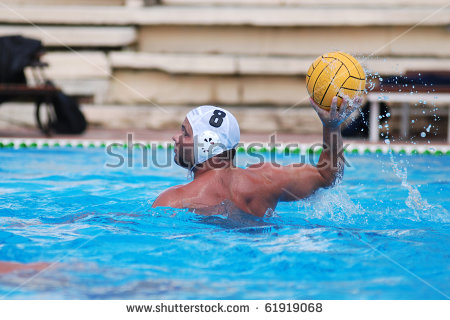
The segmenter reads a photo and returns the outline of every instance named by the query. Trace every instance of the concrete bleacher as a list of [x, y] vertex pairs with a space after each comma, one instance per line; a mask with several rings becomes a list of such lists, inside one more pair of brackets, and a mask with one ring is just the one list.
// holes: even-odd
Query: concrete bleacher
[[118, 6], [126, 4], [126, 0], [2, 0], [2, 3], [8, 5], [36, 5], [43, 6], [54, 5], [71, 6], [75, 5], [92, 6], [99, 6], [97, 5], [106, 6]]
[[110, 64], [106, 54], [102, 52], [94, 51], [84, 51], [80, 52], [49, 52], [43, 57], [43, 61], [48, 62], [49, 66], [45, 73], [49, 79], [54, 79], [57, 85], [61, 86], [68, 94], [84, 97], [92, 97], [93, 102], [97, 104], [102, 104], [108, 101], [108, 94], [112, 72]]
[[98, 48], [121, 47], [128, 46], [134, 43], [138, 39], [135, 27], [124, 27], [110, 26], [106, 27], [78, 26], [39, 26], [38, 28], [33, 26], [4, 25], [0, 25], [0, 36], [20, 34], [26, 37], [41, 39], [45, 47], [52, 47], [66, 49], [66, 46], [73, 48]]
[[[287, 7], [283, 6], [273, 7], [193, 6], [152, 6], [146, 7], [124, 6], [38, 6], [34, 5], [18, 6], [2, 6], [6, 9], [0, 11], [0, 21], [8, 23], [22, 23], [26, 21], [34, 23], [65, 25], [150, 25], [176, 25], [180, 26], [199, 25], [281, 27], [313, 27], [348, 26], [410, 26], [420, 22], [422, 26], [434, 26], [445, 25], [450, 22], [449, 9], [445, 8], [438, 11], [436, 7], [414, 7], [357, 7], [351, 6], [341, 7]], [[432, 14], [432, 19], [423, 19]]]
[[[163, 0], [160, 5], [151, 5], [157, 1], [107, 0], [9, 0], [0, 5], [0, 35], [17, 34], [40, 38], [50, 50], [44, 59], [51, 64], [47, 74], [70, 93], [82, 96], [91, 96], [96, 104], [186, 106], [207, 103], [258, 108], [273, 107], [307, 106], [307, 96], [304, 77], [311, 62], [322, 53], [339, 49], [358, 56], [368, 69], [381, 75], [402, 75], [408, 70], [450, 70], [450, 7], [445, 0], [381, 0], [374, 2], [355, 0], [309, 0]], [[314, 117], [313, 110], [306, 108], [301, 117]], [[36, 24], [38, 28], [29, 25]]]
[[316, 6], [320, 5], [333, 6], [358, 6], [365, 7], [394, 6], [422, 6], [425, 4], [435, 6], [443, 6], [449, 3], [445, 0], [432, 0], [428, 1], [420, 0], [384, 0], [372, 1], [350, 0], [338, 0], [340, 1], [332, 0], [162, 0], [163, 3], [167, 5], [225, 5], [244, 6], [255, 5], [260, 6], [264, 5], [271, 6]]

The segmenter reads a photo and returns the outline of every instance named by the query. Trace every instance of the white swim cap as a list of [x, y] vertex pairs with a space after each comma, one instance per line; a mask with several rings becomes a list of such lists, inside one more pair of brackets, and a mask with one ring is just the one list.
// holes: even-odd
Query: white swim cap
[[193, 130], [194, 140], [194, 157], [195, 165], [202, 163], [212, 157], [225, 151], [236, 147], [240, 140], [240, 131], [238, 123], [235, 117], [228, 111], [222, 108], [208, 105], [203, 105], [192, 110], [187, 114], [187, 118]]

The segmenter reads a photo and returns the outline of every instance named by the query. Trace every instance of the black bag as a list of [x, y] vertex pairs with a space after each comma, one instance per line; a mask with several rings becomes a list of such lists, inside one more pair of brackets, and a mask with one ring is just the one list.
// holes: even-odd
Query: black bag
[[[26, 84], [26, 79], [24, 71], [24, 68], [37, 59], [38, 54], [43, 51], [43, 49], [41, 41], [33, 39], [25, 38], [21, 36], [5, 36], [0, 38], [0, 84]], [[11, 95], [2, 95], [0, 98], [0, 104], [7, 101], [15, 99], [15, 96]]]
[[[40, 97], [37, 101], [36, 116], [39, 128], [46, 133], [53, 131], [57, 133], [68, 134], [78, 134], [84, 132], [87, 126], [86, 119], [80, 111], [78, 101], [59, 90], [51, 96]], [[0, 84], [21, 84], [26, 85], [26, 80], [24, 68], [34, 62], [39, 61], [39, 56], [43, 49], [41, 41], [20, 36], [7, 36], [5, 37], [0, 37]], [[41, 118], [40, 110], [41, 106], [44, 101], [47, 108], [47, 121], [43, 122]], [[5, 97], [0, 97], [0, 103], [13, 99], [12, 95]], [[46, 85], [54, 88], [56, 86], [50, 81], [45, 81]]]
[[[36, 112], [36, 117], [39, 128], [44, 132], [48, 134], [54, 132], [64, 134], [79, 134], [85, 131], [87, 124], [86, 120], [79, 107], [78, 101], [72, 97], [65, 94], [59, 89], [55, 94], [53, 94], [50, 101], [41, 100], [37, 105]], [[40, 111], [43, 104], [44, 103], [47, 115], [45, 121], [42, 121]], [[54, 87], [54, 85], [51, 81], [47, 81], [46, 84]]]
[[41, 41], [20, 36], [5, 36], [0, 38], [0, 83], [11, 83], [26, 84], [26, 80], [24, 72], [24, 68], [30, 64], [36, 57], [39, 52], [43, 51], [43, 49]]
[[52, 102], [56, 117], [50, 125], [53, 130], [58, 133], [67, 134], [78, 134], [84, 132], [87, 126], [86, 120], [84, 116], [80, 110], [77, 100], [65, 94], [61, 91], [58, 91], [52, 98]]

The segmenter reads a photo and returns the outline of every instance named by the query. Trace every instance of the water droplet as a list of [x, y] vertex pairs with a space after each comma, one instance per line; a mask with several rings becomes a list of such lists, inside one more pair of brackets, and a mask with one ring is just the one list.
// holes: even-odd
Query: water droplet
[[430, 132], [431, 124], [428, 124], [430, 125], [426, 128], [426, 132], [430, 133], [428, 132]]
[[390, 117], [390, 115], [392, 114], [388, 113], [387, 112], [386, 117]]
[[384, 140], [385, 144], [389, 145], [390, 144], [390, 140], [387, 138]]
[[420, 136], [421, 134], [421, 137], [426, 137], [426, 133], [425, 132], [421, 132]]
[[415, 120], [411, 120], [411, 123], [415, 123]]

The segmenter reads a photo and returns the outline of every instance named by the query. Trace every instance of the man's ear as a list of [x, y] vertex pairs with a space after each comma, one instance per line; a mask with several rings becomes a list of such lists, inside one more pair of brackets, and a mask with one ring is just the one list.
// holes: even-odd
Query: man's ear
[[236, 149], [234, 148], [228, 151], [232, 152], [231, 153], [231, 158], [229, 159], [233, 160], [234, 160], [234, 159], [236, 155]]

